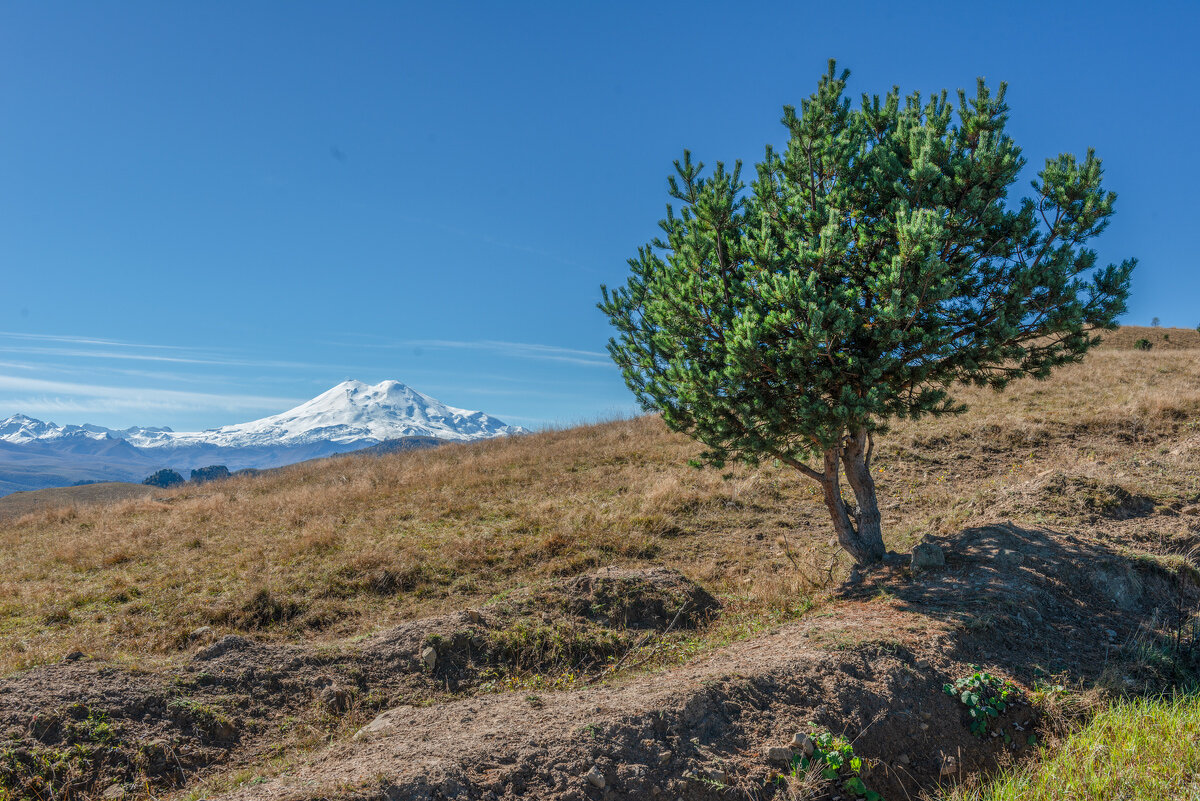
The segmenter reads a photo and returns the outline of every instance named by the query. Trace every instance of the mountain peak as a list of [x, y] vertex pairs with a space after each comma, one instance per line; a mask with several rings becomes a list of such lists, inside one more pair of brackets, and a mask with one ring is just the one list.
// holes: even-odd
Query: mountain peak
[[165, 446], [176, 447], [199, 443], [232, 447], [298, 445], [325, 442], [346, 446], [365, 447], [391, 439], [412, 436], [424, 436], [447, 440], [465, 441], [523, 433], [525, 429], [509, 425], [485, 413], [451, 407], [394, 379], [387, 379], [373, 385], [350, 378], [295, 408], [261, 419], [202, 432], [159, 434], [143, 437], [131, 435], [131, 441], [143, 447]]
[[524, 433], [525, 429], [509, 425], [482, 412], [454, 408], [391, 378], [374, 385], [348, 379], [293, 409], [254, 421], [197, 432], [174, 432], [169, 429], [135, 427], [118, 431], [96, 426], [59, 426], [18, 414], [0, 422], [0, 439], [16, 443], [53, 439], [79, 434], [96, 439], [121, 438], [140, 448], [183, 448], [200, 445], [224, 447], [276, 447], [328, 443], [340, 449], [370, 446], [388, 440], [412, 436], [434, 437], [443, 440], [466, 441]]

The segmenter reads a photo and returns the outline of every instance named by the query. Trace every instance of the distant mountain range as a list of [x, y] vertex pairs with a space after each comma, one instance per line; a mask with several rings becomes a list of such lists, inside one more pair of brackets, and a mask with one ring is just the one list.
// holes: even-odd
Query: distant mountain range
[[181, 472], [218, 463], [231, 469], [276, 467], [308, 459], [365, 449], [380, 452], [443, 441], [466, 441], [526, 433], [522, 427], [508, 425], [482, 412], [454, 408], [392, 379], [375, 385], [349, 380], [290, 410], [257, 420], [198, 432], [175, 432], [168, 428], [135, 427], [117, 430], [91, 425], [58, 425], [19, 414], [0, 421], [0, 495], [18, 491], [70, 485], [86, 481], [139, 481], [157, 469], [170, 468]]

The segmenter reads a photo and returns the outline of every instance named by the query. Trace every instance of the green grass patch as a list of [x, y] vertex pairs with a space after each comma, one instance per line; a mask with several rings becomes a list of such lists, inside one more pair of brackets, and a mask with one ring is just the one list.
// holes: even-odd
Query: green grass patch
[[1117, 702], [1096, 715], [1084, 726], [1053, 747], [1043, 748], [1037, 763], [1008, 771], [979, 787], [961, 787], [945, 797], [949, 801], [1081, 801], [1108, 799], [1127, 801], [1152, 801], [1200, 798], [1200, 694], [1183, 694], [1158, 700], [1137, 699]]

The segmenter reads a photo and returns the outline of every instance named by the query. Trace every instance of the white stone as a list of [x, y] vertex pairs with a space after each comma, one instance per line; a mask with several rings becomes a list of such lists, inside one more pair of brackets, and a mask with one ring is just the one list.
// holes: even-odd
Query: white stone
[[411, 707], [398, 707], [382, 713], [354, 734], [353, 739], [357, 741], [373, 740], [394, 735], [402, 730], [401, 719]]
[[780, 746], [772, 746], [767, 749], [766, 756], [769, 761], [781, 763], [790, 763], [793, 756], [793, 752], [791, 748]]
[[912, 550], [911, 568], [915, 571], [943, 567], [945, 566], [945, 559], [943, 550], [937, 545], [933, 543], [924, 543], [916, 545]]
[[427, 645], [422, 650], [420, 654], [420, 659], [426, 670], [432, 672], [436, 664], [437, 658], [437, 652], [435, 648]]

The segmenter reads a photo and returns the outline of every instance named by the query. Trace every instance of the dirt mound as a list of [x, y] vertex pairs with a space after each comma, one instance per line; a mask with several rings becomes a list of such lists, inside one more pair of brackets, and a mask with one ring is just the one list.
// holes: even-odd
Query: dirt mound
[[[867, 785], [900, 798], [910, 777], [929, 781], [941, 774], [944, 756], [957, 753], [962, 740], [957, 708], [928, 674], [932, 666], [906, 649], [890, 653], [876, 647], [846, 656], [816, 649], [797, 636], [771, 637], [767, 650], [740, 649], [678, 672], [647, 678], [629, 686], [530, 697], [485, 697], [424, 710], [407, 706], [384, 714], [353, 742], [338, 746], [295, 774], [232, 795], [239, 799], [294, 799], [322, 797], [331, 790], [323, 778], [337, 774], [343, 789], [334, 791], [334, 798], [458, 799], [479, 798], [516, 799], [655, 798], [724, 799], [735, 789], [768, 798], [777, 787], [771, 779], [781, 766], [768, 760], [764, 743], [786, 745], [797, 731], [832, 729], [856, 738], [855, 750], [865, 753], [895, 752], [895, 763], [878, 762], [863, 775]], [[964, 770], [987, 764], [989, 744], [964, 757]]]
[[1041, 499], [1043, 504], [1059, 511], [1070, 513], [1081, 513], [1093, 522], [1101, 518], [1123, 520], [1147, 515], [1154, 511], [1155, 505], [1154, 499], [1147, 496], [1133, 493], [1118, 484], [1100, 482], [1088, 477], [1067, 475], [1056, 473], [1041, 481]]
[[719, 608], [719, 604], [713, 596], [675, 570], [660, 567], [645, 569], [626, 569], [608, 568], [563, 580], [533, 598], [543, 608], [561, 608], [569, 614], [610, 625], [637, 629], [693, 628], [713, 616]]
[[[914, 574], [903, 564], [870, 570], [823, 612], [676, 670], [585, 691], [475, 697], [430, 708], [402, 707], [381, 715], [352, 742], [341, 743], [287, 775], [228, 796], [234, 799], [494, 798], [498, 799], [727, 798], [731, 788], [759, 799], [782, 795], [768, 748], [785, 748], [795, 733], [825, 730], [848, 737], [869, 766], [862, 777], [868, 786], [890, 798], [912, 797], [923, 790], [1019, 756], [1039, 721], [1024, 702], [1009, 706], [984, 737], [971, 736], [967, 706], [942, 687], [975, 672], [975, 664], [1026, 687], [1053, 674], [1095, 679], [1105, 670], [1134, 683], [1140, 655], [1156, 647], [1165, 609], [1197, 605], [1198, 590], [1149, 559], [1131, 558], [1099, 542], [1048, 531], [998, 525], [972, 529], [938, 542], [947, 552], [946, 568]], [[825, 798], [843, 792], [831, 785]]]
[[[7, 748], [0, 756], [0, 785], [37, 797], [54, 791], [59, 799], [90, 798], [113, 786], [179, 787], [206, 766], [226, 761], [237, 751], [253, 751], [279, 721], [320, 709], [333, 718], [352, 709], [364, 715], [398, 704], [430, 704], [519, 670], [585, 672], [630, 649], [642, 634], [636, 628], [692, 625], [717, 609], [712, 596], [674, 570], [654, 569], [601, 572], [556, 583], [519, 599], [405, 623], [358, 642], [334, 648], [270, 644], [231, 634], [196, 647], [189, 661], [169, 675], [142, 674], [90, 661], [81, 655], [61, 664], [43, 666], [0, 680], [0, 734]], [[616, 611], [599, 615], [599, 604]]]
[[158, 786], [180, 786], [198, 769], [224, 757], [238, 739], [238, 731], [222, 713], [187, 696], [162, 678], [80, 660], [34, 668], [0, 683], [0, 734], [5, 746], [0, 752], [0, 787], [14, 791], [14, 798], [87, 798], [111, 786], [142, 781]]

